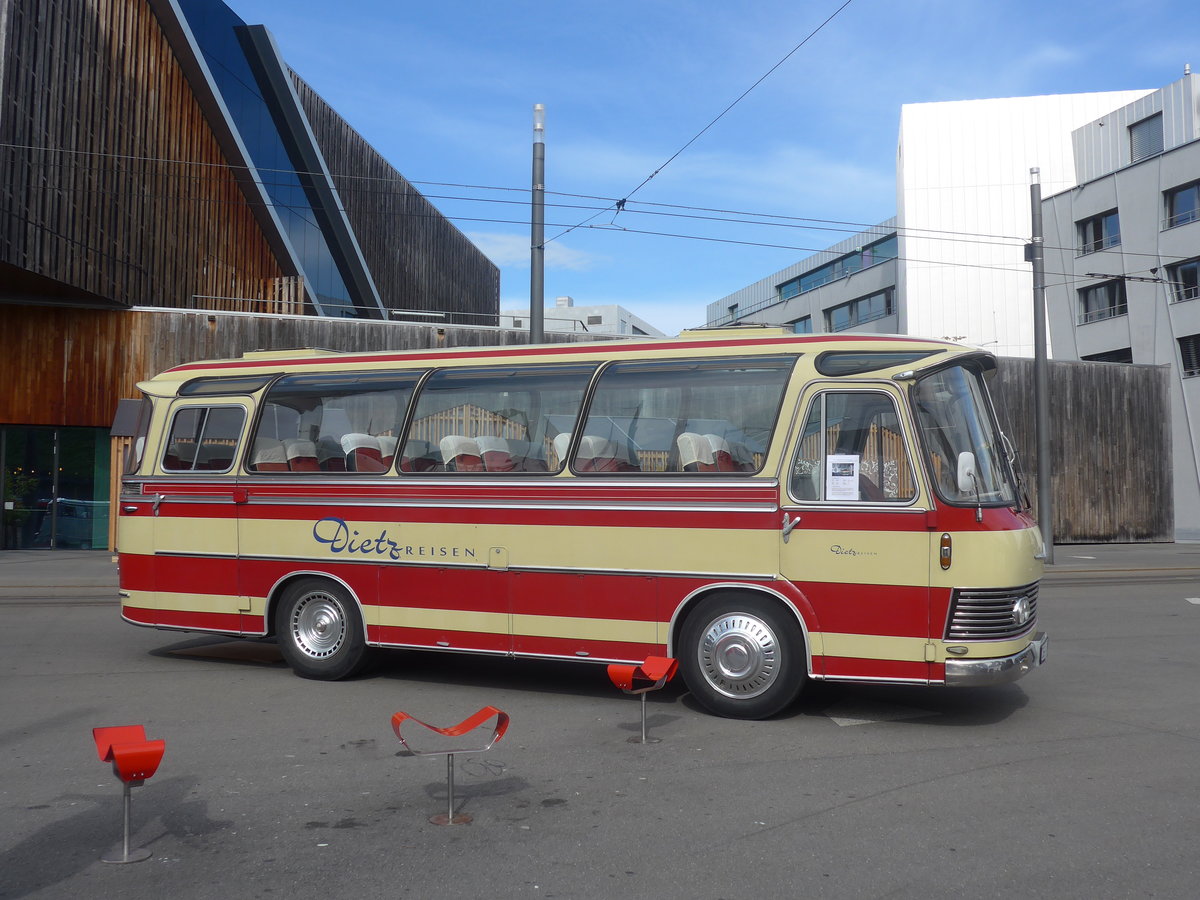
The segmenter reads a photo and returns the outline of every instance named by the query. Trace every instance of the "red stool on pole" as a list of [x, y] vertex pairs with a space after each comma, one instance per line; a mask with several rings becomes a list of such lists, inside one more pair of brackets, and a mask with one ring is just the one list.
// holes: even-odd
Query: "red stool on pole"
[[[486, 752], [503, 737], [509, 724], [509, 716], [495, 707], [486, 706], [457, 725], [445, 729], [427, 724], [402, 711], [394, 714], [391, 721], [394, 732], [406, 750], [416, 756], [435, 755], [447, 755], [447, 813], [433, 816], [428, 820], [432, 823], [440, 825], [469, 823], [473, 820], [471, 815], [463, 813], [454, 815], [454, 753]], [[411, 746], [401, 733], [403, 724], [410, 721], [446, 738], [460, 737], [493, 718], [496, 720], [490, 738], [484, 746], [475, 748], [434, 749], [418, 750]]]
[[111, 762], [114, 774], [123, 783], [123, 840], [120, 855], [115, 850], [101, 858], [104, 863], [128, 863], [146, 860], [152, 852], [145, 848], [131, 851], [129, 846], [130, 830], [131, 788], [143, 785], [144, 781], [154, 775], [160, 763], [165, 750], [165, 740], [146, 740], [144, 725], [93, 728], [93, 735], [99, 759], [103, 762]]
[[630, 737], [629, 743], [657, 743], [660, 739], [646, 737], [646, 696], [648, 692], [661, 689], [675, 674], [678, 668], [678, 661], [673, 658], [650, 656], [641, 665], [617, 664], [610, 664], [607, 669], [610, 680], [626, 693], [641, 695], [641, 737]]

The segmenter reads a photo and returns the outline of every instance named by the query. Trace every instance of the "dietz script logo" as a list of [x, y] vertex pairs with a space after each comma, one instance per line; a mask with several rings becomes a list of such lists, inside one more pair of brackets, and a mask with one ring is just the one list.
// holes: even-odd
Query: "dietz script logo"
[[[325, 517], [314, 523], [312, 534], [316, 541], [327, 546], [332, 553], [379, 558], [396, 561], [414, 559], [475, 559], [475, 549], [455, 546], [403, 543], [389, 536], [387, 527], [382, 528], [377, 534], [364, 534], [337, 517]], [[394, 526], [395, 530], [399, 532], [399, 526]]]
[[873, 557], [879, 554], [873, 551], [864, 551], [853, 548], [845, 547], [839, 544], [835, 544], [830, 547], [831, 552], [836, 555], [854, 557]]

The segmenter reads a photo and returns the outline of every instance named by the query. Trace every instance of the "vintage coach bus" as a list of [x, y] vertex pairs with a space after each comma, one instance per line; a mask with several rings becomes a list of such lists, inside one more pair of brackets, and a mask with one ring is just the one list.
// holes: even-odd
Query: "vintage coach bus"
[[296, 674], [335, 680], [358, 672], [374, 647], [409, 648], [607, 663], [674, 655], [696, 701], [721, 716], [764, 718], [789, 705], [807, 679], [982, 686], [1012, 681], [1045, 660], [1046, 638], [1035, 626], [1043, 548], [991, 407], [984, 377], [995, 365], [989, 354], [948, 342], [873, 335], [807, 336], [740, 330], [693, 332], [669, 340], [385, 353], [280, 352], [181, 365], [145, 383], [141, 423], [123, 482], [119, 537], [122, 616], [140, 626], [274, 638]]

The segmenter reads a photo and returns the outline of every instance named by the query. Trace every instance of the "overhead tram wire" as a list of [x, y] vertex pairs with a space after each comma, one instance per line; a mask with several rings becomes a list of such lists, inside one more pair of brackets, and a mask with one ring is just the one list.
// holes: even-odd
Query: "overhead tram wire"
[[[624, 212], [758, 227], [781, 227], [801, 230], [855, 233], [879, 228], [879, 223], [867, 223], [642, 201], [630, 201], [637, 206], [724, 214], [717, 216], [657, 212], [626, 207]], [[896, 226], [887, 230], [913, 238], [1003, 247], [1027, 243], [1027, 237]], [[218, 163], [46, 148], [0, 142], [0, 148], [29, 150], [66, 155], [77, 155], [146, 163], [152, 162], [225, 171], [236, 169], [249, 171], [250, 167]], [[592, 217], [582, 223], [553, 225], [568, 230], [584, 228], [696, 240], [712, 240], [767, 248], [790, 249], [808, 253], [825, 252], [829, 247], [807, 248], [784, 244], [716, 238], [667, 232], [587, 225]], [[522, 225], [528, 226], [528, 221], [451, 215], [436, 211], [429, 213], [406, 212], [396, 215], [412, 217], [433, 217], [437, 215], [456, 221]], [[597, 200], [610, 204], [600, 208], [566, 204], [547, 204], [561, 209], [596, 209], [598, 214], [612, 210], [613, 199], [604, 196], [548, 191], [548, 195], [572, 199]], [[527, 205], [527, 201], [431, 194], [415, 191], [420, 198], [521, 206]], [[409, 185], [427, 185], [502, 192], [526, 193], [528, 189], [508, 187], [425, 181], [411, 181], [400, 176]], [[255, 168], [256, 182], [265, 188], [276, 186], [296, 187], [291, 183], [269, 181], [262, 177], [275, 173], [299, 176], [324, 176], [299, 170]], [[211, 200], [159, 193], [147, 194], [139, 192], [136, 199], [175, 199], [207, 204], [232, 203], [236, 201]], [[174, 175], [159, 172], [145, 175], [158, 179], [217, 182], [226, 179], [196, 175]], [[1123, 256], [1141, 256], [1167, 263], [1191, 258], [1182, 256], [1172, 257], [1122, 248]], [[395, 183], [386, 177], [333, 173], [334, 180]], [[337, 187], [340, 193], [406, 196], [404, 190], [368, 191], [343, 185]], [[270, 204], [303, 215], [309, 209], [273, 200]], [[119, 197], [122, 193], [81, 187], [75, 191]], [[1074, 252], [1079, 248], [1046, 245], [1047, 250]], [[60, 186], [44, 186], [59, 192], [71, 193], [73, 189]], [[249, 206], [269, 205], [244, 199], [235, 202]], [[103, 171], [101, 167], [74, 166], [74, 170]], [[67, 168], [64, 163], [37, 163], [41, 166]], [[122, 177], [138, 177], [135, 173], [123, 172]], [[305, 221], [315, 226], [315, 222], [304, 215]], [[750, 217], [778, 221], [755, 221]], [[1074, 277], [1068, 273], [1053, 273]]]
[[807, 43], [846, 8], [854, 0], [845, 0], [841, 5], [765, 73], [740, 95], [632, 190], [608, 208], [597, 213], [575, 226], [568, 228], [544, 242], [549, 244], [593, 220], [605, 212], [611, 210], [617, 213], [623, 211], [629, 199], [653, 179], [709, 130]]

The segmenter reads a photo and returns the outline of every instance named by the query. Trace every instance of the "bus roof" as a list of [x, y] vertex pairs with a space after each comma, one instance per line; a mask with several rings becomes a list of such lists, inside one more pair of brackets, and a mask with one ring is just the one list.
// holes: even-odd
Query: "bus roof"
[[[259, 374], [432, 367], [448, 365], [510, 365], [537, 362], [596, 362], [617, 359], [640, 359], [771, 354], [793, 352], [812, 357], [834, 351], [849, 353], [912, 353], [924, 355], [947, 353], [939, 359], [966, 354], [980, 355], [980, 350], [945, 340], [896, 335], [857, 333], [799, 335], [767, 329], [722, 329], [685, 332], [675, 338], [528, 345], [480, 346], [402, 351], [338, 352], [321, 349], [301, 350], [253, 351], [238, 359], [195, 361], [170, 368], [144, 384], [148, 393], [173, 393], [171, 383], [179, 384], [198, 377], [245, 376]], [[905, 367], [880, 365], [878, 374], [885, 375], [888, 369]]]

